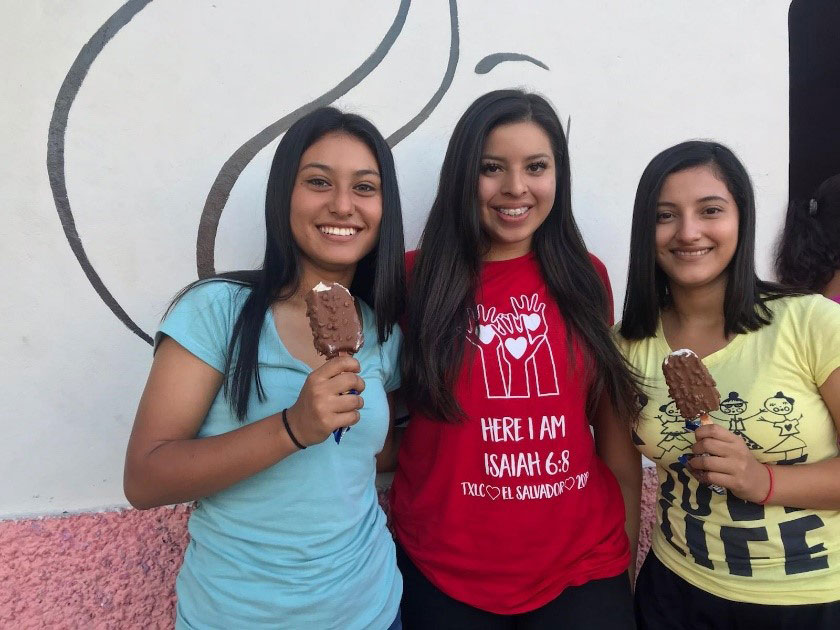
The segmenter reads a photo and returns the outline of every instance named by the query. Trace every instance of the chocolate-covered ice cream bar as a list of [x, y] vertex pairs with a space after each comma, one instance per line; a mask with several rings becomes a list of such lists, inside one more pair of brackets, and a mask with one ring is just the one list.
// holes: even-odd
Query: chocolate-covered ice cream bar
[[[701, 425], [714, 424], [708, 414], [712, 411], [719, 409], [720, 396], [713, 378], [698, 356], [691, 349], [681, 349], [672, 352], [663, 360], [662, 369], [670, 396], [674, 401], [686, 423], [687, 429], [694, 430]], [[724, 494], [726, 489], [711, 483], [709, 488], [718, 494]], [[679, 461], [685, 466], [692, 455], [681, 455]]]
[[316, 350], [329, 359], [338, 356], [341, 352], [353, 355], [361, 348], [364, 342], [363, 330], [356, 309], [354, 299], [348, 290], [339, 283], [324, 284], [320, 282], [306, 295], [307, 312]]
[[691, 349], [682, 349], [670, 353], [665, 359], [662, 365], [663, 372], [670, 395], [679, 410], [682, 417], [688, 420], [692, 420], [710, 412], [719, 409], [720, 395], [716, 388], [716, 384], [705, 366], [696, 354]]
[[[346, 288], [338, 283], [325, 284], [320, 282], [306, 296], [307, 311], [316, 351], [330, 359], [337, 357], [342, 353], [352, 355], [359, 351], [364, 342], [363, 329], [356, 310], [354, 298]], [[333, 433], [335, 441], [339, 444], [343, 435], [350, 427], [336, 429]], [[346, 393], [359, 394], [354, 389]]]

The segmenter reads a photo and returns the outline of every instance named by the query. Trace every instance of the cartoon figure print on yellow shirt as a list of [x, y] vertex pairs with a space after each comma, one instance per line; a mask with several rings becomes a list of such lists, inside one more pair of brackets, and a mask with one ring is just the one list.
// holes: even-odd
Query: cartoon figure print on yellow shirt
[[[691, 453], [694, 437], [669, 396], [660, 365], [670, 350], [659, 327], [655, 337], [629, 342], [616, 333], [616, 339], [632, 366], [644, 376], [646, 394], [634, 441], [643, 454], [657, 464], [659, 487], [657, 502], [661, 525], [655, 530], [651, 547], [661, 561], [688, 582], [723, 598], [771, 604], [803, 604], [835, 600], [840, 588], [840, 512], [765, 506], [743, 501], [729, 491], [721, 497], [689, 475], [679, 457]], [[773, 322], [757, 331], [736, 335], [726, 347], [702, 359], [722, 394], [719, 410], [709, 414], [717, 424], [741, 436], [758, 461], [778, 465], [812, 463], [839, 455], [835, 425], [817, 389], [840, 364], [840, 307], [818, 295], [782, 298], [768, 303], [774, 314]]]

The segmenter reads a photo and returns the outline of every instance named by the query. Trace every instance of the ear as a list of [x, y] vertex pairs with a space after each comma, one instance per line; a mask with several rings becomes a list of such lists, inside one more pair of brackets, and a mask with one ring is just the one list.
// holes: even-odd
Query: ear
[[665, 412], [667, 408], [668, 405], [667, 404], [659, 406], [659, 411], [661, 412]]

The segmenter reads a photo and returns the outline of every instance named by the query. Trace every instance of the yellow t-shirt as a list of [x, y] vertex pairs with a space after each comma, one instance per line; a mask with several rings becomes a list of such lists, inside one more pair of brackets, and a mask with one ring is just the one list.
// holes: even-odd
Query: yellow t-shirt
[[[629, 342], [614, 331], [619, 346], [631, 365], [646, 377], [645, 392], [648, 397], [634, 438], [640, 451], [658, 465], [657, 523], [653, 531], [652, 550], [665, 566], [693, 585], [725, 599], [762, 604], [796, 605], [840, 601], [840, 511], [795, 509], [778, 506], [763, 506], [738, 499], [734, 494], [718, 495], [696, 481], [677, 460], [681, 454], [689, 452], [695, 436], [685, 426], [668, 394], [660, 364], [670, 351], [660, 325], [654, 337]], [[767, 302], [774, 315], [772, 323], [754, 332], [738, 335], [724, 348], [703, 359], [721, 394], [721, 409], [711, 414], [716, 423], [740, 435], [759, 461], [785, 466], [812, 463], [839, 456], [838, 437], [833, 420], [817, 389], [840, 364], [840, 305], [818, 295], [783, 298]]]

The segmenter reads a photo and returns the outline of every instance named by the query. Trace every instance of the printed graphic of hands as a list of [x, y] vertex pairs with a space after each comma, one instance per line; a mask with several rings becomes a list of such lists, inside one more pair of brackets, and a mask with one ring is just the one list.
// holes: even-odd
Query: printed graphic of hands
[[522, 294], [519, 299], [512, 297], [510, 299], [514, 314], [514, 318], [519, 320], [521, 327], [525, 329], [529, 339], [529, 343], [532, 344], [539, 338], [544, 338], [547, 332], [547, 326], [544, 315], [545, 304], [539, 302], [538, 295], [535, 293], [528, 297]]
[[[475, 325], [475, 337], [479, 342], [478, 346], [488, 346], [492, 343], [497, 346], [502, 343], [493, 324], [496, 317], [496, 310], [494, 306], [486, 310], [483, 305], [478, 304], [477, 309]], [[475, 342], [468, 335], [468, 340]]]
[[513, 313], [497, 313], [495, 307], [485, 308], [482, 304], [477, 305], [475, 332], [478, 346], [503, 345], [508, 355], [517, 361], [529, 359], [546, 338], [547, 326], [544, 315], [545, 304], [539, 302], [537, 294], [529, 296], [522, 295], [518, 298], [510, 297]]

